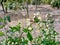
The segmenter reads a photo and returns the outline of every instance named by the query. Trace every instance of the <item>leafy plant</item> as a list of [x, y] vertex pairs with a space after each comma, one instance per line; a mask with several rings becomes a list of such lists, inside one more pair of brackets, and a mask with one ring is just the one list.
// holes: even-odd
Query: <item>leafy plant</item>
[[60, 8], [60, 0], [52, 0], [51, 5], [53, 7], [55, 7]]
[[41, 0], [42, 3], [47, 4], [51, 4], [51, 1], [53, 0]]
[[[21, 27], [20, 23], [15, 26], [9, 26], [10, 29], [9, 30], [11, 33], [11, 35], [7, 35], [8, 32], [6, 32], [6, 39], [2, 41], [2, 45], [6, 44], [4, 45], [28, 45], [30, 43], [33, 45], [60, 45], [59, 41], [55, 41], [57, 40], [55, 39], [58, 34], [54, 29], [54, 25], [53, 27], [54, 21], [52, 15], [48, 14], [46, 20], [42, 20], [39, 18], [37, 17], [39, 16], [35, 17], [34, 16], [34, 20], [33, 23], [26, 27]], [[40, 33], [37, 37], [33, 38], [33, 35], [31, 33], [34, 29], [32, 25], [34, 24], [34, 23], [38, 24], [35, 26], [39, 27], [37, 29], [39, 29], [39, 33]], [[5, 34], [2, 32], [0, 32], [0, 35], [3, 36]], [[18, 32], [18, 36], [16, 35], [15, 37], [15, 33]], [[22, 35], [25, 34], [25, 36]], [[38, 30], [36, 30], [36, 31], [37, 31]], [[4, 44], [3, 44], [3, 43], [4, 43]]]
[[4, 27], [4, 21], [1, 17], [0, 20], [0, 29]]
[[20, 31], [20, 27], [21, 29], [20, 24], [20, 23], [14, 27], [10, 27], [11, 31], [13, 32]]
[[0, 32], [0, 36], [4, 36], [4, 33], [2, 32]]
[[[54, 25], [53, 27], [54, 22], [53, 17], [49, 14], [48, 13], [47, 18], [46, 20], [39, 21], [37, 22], [39, 26], [40, 28], [39, 27], [40, 33], [40, 34], [36, 39], [35, 37], [36, 41], [35, 39], [34, 42], [36, 45], [42, 45], [40, 44], [45, 45], [57, 45], [58, 44], [59, 45], [55, 38], [57, 37], [55, 36], [59, 34], [54, 30]], [[40, 23], [38, 23], [38, 22], [39, 22]], [[42, 24], [41, 25], [41, 23], [42, 23]]]

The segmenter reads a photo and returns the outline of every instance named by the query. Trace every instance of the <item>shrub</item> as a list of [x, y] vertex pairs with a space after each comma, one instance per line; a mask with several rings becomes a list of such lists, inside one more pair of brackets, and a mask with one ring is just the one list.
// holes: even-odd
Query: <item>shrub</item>
[[60, 8], [60, 0], [52, 0], [51, 5], [53, 7], [55, 7]]
[[43, 4], [50, 4], [52, 0], [41, 0]]
[[[2, 41], [2, 44], [0, 45], [29, 45], [30, 42], [32, 45], [60, 45], [58, 41], [55, 40], [57, 39], [55, 39], [58, 34], [54, 29], [54, 25], [53, 27], [54, 23], [54, 21], [52, 15], [48, 14], [46, 18], [46, 20], [41, 20], [41, 17], [35, 16], [34, 17], [33, 23], [32, 23], [26, 27], [22, 27], [20, 23], [15, 26], [9, 26], [10, 29], [7, 31], [6, 29], [6, 33], [5, 37], [6, 39]], [[37, 27], [37, 29], [38, 29], [40, 34], [36, 37], [34, 38], [33, 39], [33, 35], [30, 33], [34, 30], [35, 26], [34, 29], [32, 25], [35, 23]], [[2, 32], [0, 32], [0, 36], [4, 36], [4, 33]], [[15, 33], [18, 33], [16, 36]], [[26, 34], [24, 37], [23, 34]], [[6, 34], [9, 33], [11, 35]], [[36, 29], [36, 31], [37, 31], [37, 30]]]
[[32, 3], [34, 5], [40, 5], [41, 4], [41, 0], [33, 0]]

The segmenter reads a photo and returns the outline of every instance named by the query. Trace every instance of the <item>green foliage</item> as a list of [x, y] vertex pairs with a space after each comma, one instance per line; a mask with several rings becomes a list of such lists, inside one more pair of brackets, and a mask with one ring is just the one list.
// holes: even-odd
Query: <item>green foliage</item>
[[60, 8], [60, 0], [52, 0], [51, 5], [53, 7], [55, 7]]
[[6, 16], [4, 16], [4, 22], [6, 25]]
[[0, 18], [0, 22], [3, 22], [3, 20], [4, 19]]
[[47, 4], [51, 4], [51, 1], [53, 0], [41, 0], [42, 3]]
[[[23, 30], [27, 35], [28, 40], [31, 41], [33, 40], [33, 38], [31, 34], [30, 35], [30, 30], [28, 28], [24, 28]], [[32, 28], [32, 30], [33, 30], [33, 29]]]
[[28, 40], [24, 38], [21, 38], [20, 44], [23, 45], [28, 45]]
[[38, 17], [35, 17], [34, 20], [35, 23], [38, 23], [39, 21]]
[[18, 0], [19, 3], [23, 3], [23, 0]]
[[40, 5], [41, 4], [41, 0], [33, 0], [32, 3], [34, 5]]
[[11, 19], [9, 15], [8, 16], [4, 16], [4, 20], [3, 18], [4, 22], [4, 23], [8, 23], [5, 21], [11, 22]]
[[[52, 17], [49, 13], [47, 17], [47, 20], [42, 20], [42, 21], [39, 21], [40, 23], [38, 24], [40, 28], [39, 28], [41, 32], [40, 32], [40, 36], [38, 36], [38, 38], [35, 38], [36, 40], [34, 42], [36, 45], [41, 45], [42, 44], [42, 45], [59, 45], [58, 42], [55, 39], [57, 34], [58, 35], [58, 33], [54, 30], [54, 27], [53, 24], [54, 24], [54, 21]], [[40, 26], [40, 25], [42, 25]], [[37, 22], [38, 23], [38, 22]], [[42, 24], [41, 23], [42, 23]], [[42, 26], [42, 27], [41, 27]], [[40, 40], [39, 40], [40, 39]], [[39, 43], [40, 42], [40, 43]]]
[[23, 32], [27, 33], [32, 31], [33, 29], [34, 28], [30, 27], [32, 29], [29, 29], [29, 27], [27, 28], [23, 28]]
[[30, 33], [30, 32], [27, 33], [27, 37], [31, 42], [33, 39], [33, 38], [31, 34]]
[[29, 31], [27, 30], [29, 29], [25, 28], [22, 30], [26, 33]]
[[11, 27], [10, 25], [10, 28], [12, 32], [20, 31], [20, 27], [21, 29], [20, 24], [20, 22], [18, 25]]
[[8, 37], [8, 41], [7, 39], [5, 43], [7, 45], [9, 44], [10, 45], [14, 44], [12, 45], [20, 45], [18, 43], [19, 39], [17, 37], [13, 38], [12, 37]]
[[[38, 28], [37, 29], [39, 28], [40, 34], [37, 37], [33, 38], [32, 34], [31, 34], [32, 30], [34, 30], [34, 28], [32, 27], [32, 24], [25, 28], [24, 27], [21, 27], [20, 23], [17, 25], [16, 26], [10, 26], [9, 28], [11, 28], [8, 31], [10, 31], [11, 34], [11, 36], [10, 35], [7, 35], [7, 31], [5, 37], [7, 39], [3, 40], [3, 42], [2, 43], [5, 43], [0, 45], [4, 45], [5, 44], [5, 45], [28, 45], [29, 42], [33, 42], [33, 43], [31, 43], [32, 45], [60, 45], [60, 42], [56, 41], [55, 39], [58, 34], [58, 33], [54, 30], [54, 26], [53, 25], [54, 25], [54, 21], [50, 14], [49, 13], [46, 20], [41, 20], [38, 18], [38, 16], [35, 17], [34, 19], [34, 22], [32, 22], [38, 24], [36, 25]], [[4, 2], [3, 6], [4, 5], [4, 9], [7, 10], [5, 9], [6, 8], [8, 9], [9, 8], [9, 9], [13, 9], [16, 10], [21, 7], [20, 6], [22, 6], [23, 5], [23, 2], [25, 4], [25, 3], [30, 4], [31, 2], [32, 1], [32, 4], [38, 5], [41, 4], [41, 2], [45, 4], [50, 4], [51, 3], [52, 7], [58, 7], [59, 8], [60, 7], [60, 0], [54, 0], [53, 2], [52, 0], [33, 0], [33, 1], [32, 0], [29, 0], [27, 1], [27, 0], [25, 0], [23, 1], [23, 0], [9, 0], [8, 2], [7, 0], [3, 0], [2, 4]], [[7, 24], [7, 20], [8, 22], [11, 22], [11, 19], [10, 16], [4, 16], [4, 19], [0, 18], [0, 23], [2, 23], [0, 24], [0, 30], [2, 28], [5, 26], [5, 24]], [[3, 32], [0, 32], [0, 36], [4, 36], [4, 33]], [[18, 36], [17, 35], [16, 36], [14, 35], [15, 32], [18, 32]], [[26, 37], [22, 35], [25, 33], [26, 34]], [[1, 0], [2, 1], [2, 0]], [[1, 2], [0, 2], [1, 3]], [[51, 2], [52, 2], [52, 3]], [[28, 11], [27, 12], [28, 12]], [[38, 25], [38, 26], [37, 25]], [[4, 42], [5, 41], [5, 42]], [[34, 43], [34, 44], [33, 44]]]
[[31, 1], [33, 0], [28, 0], [28, 4], [31, 4]]
[[0, 32], [0, 36], [4, 36], [4, 33], [2, 32]]
[[4, 19], [0, 18], [0, 29], [4, 27]]
[[6, 25], [0, 25], [0, 29], [1, 29]]
[[[51, 15], [49, 14], [47, 15], [47, 19], [46, 20], [39, 20], [40, 18], [37, 17], [34, 18], [34, 23], [36, 23], [38, 25], [37, 27], [39, 28], [36, 28], [39, 29], [40, 34], [37, 37], [33, 38], [32, 34], [31, 33], [34, 28], [32, 27], [33, 23], [32, 24], [24, 28], [24, 27], [21, 27], [20, 23], [15, 26], [10, 26], [9, 28], [11, 29], [9, 31], [12, 32], [11, 35], [7, 35], [7, 32], [6, 32], [6, 37], [5, 37], [6, 39], [2, 41], [2, 43], [5, 43], [1, 45], [4, 45], [5, 44], [5, 45], [28, 45], [29, 42], [31, 42], [32, 45], [60, 45], [59, 41], [56, 41], [56, 39], [55, 39], [58, 34], [58, 33], [54, 30], [54, 26], [53, 26], [54, 25], [54, 21]], [[0, 36], [3, 36], [4, 34], [3, 32], [0, 32]], [[16, 36], [14, 35], [15, 34], [15, 32], [18, 32], [18, 36], [17, 35]], [[22, 35], [26, 34], [25, 36]], [[5, 18], [6, 21], [6, 18]], [[36, 30], [37, 31], [37, 30]], [[7, 38], [6, 38], [7, 37]], [[4, 42], [5, 41], [5, 42]]]
[[10, 23], [11, 21], [11, 20], [10, 16], [7, 16], [7, 19]]

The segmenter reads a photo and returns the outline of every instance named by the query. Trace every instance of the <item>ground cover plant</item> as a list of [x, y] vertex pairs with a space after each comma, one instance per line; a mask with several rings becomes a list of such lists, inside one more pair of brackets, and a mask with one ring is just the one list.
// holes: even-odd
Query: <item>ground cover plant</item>
[[60, 8], [60, 0], [52, 0], [51, 3], [52, 7], [55, 7]]
[[[49, 14], [48, 14], [44, 17], [47, 18], [43, 20], [41, 16], [39, 16], [41, 15], [37, 13], [37, 11], [38, 5], [43, 4], [48, 4], [52, 6], [53, 7], [55, 7], [60, 8], [60, 0], [23, 0], [25, 1], [21, 0], [1, 0], [0, 2], [4, 13], [4, 17], [2, 18], [0, 18], [0, 29], [4, 29], [5, 31], [6, 32], [0, 31], [0, 37], [4, 37], [6, 39], [3, 39], [0, 43], [0, 45], [60, 45], [60, 42], [55, 39], [57, 39], [57, 35], [60, 35], [55, 31], [54, 22], [53, 15]], [[24, 27], [23, 28], [20, 22], [14, 26], [8, 26], [9, 29], [6, 29], [5, 26], [9, 24], [8, 23], [12, 22], [11, 21], [11, 19], [10, 15], [7, 14], [9, 13], [8, 10], [12, 10], [16, 11], [19, 10], [23, 10], [21, 9], [26, 9], [27, 14], [24, 16], [26, 16], [25, 20], [29, 23], [26, 24], [28, 25]], [[29, 5], [32, 5], [30, 4], [35, 5], [36, 5], [36, 11], [35, 9], [36, 13], [35, 11], [34, 15], [33, 19], [30, 19], [29, 16]], [[39, 31], [39, 35], [37, 37], [35, 34], [35, 36], [32, 34], [33, 32], [34, 31], [36, 30], [37, 31], [37, 35]], [[34, 23], [37, 28], [35, 30]]]
[[[57, 42], [56, 37], [58, 34], [54, 29], [54, 25], [53, 27], [54, 21], [52, 15], [49, 14], [45, 16], [48, 18], [46, 20], [42, 20], [42, 18], [37, 16], [34, 16], [34, 17], [33, 23], [32, 23], [29, 25], [27, 25], [29, 26], [24, 28], [23, 26], [22, 28], [20, 23], [19, 23], [15, 26], [9, 26], [10, 30], [7, 31], [6, 29], [6, 34], [5, 34], [2, 32], [0, 32], [0, 36], [5, 36], [5, 39], [1, 41], [3, 42], [0, 42], [1, 45], [29, 45], [29, 43], [32, 45], [60, 45], [58, 41]], [[38, 24], [36, 26], [38, 27], [40, 34], [36, 37], [34, 39], [31, 33], [34, 29], [32, 25], [34, 25], [32, 24], [34, 23]], [[8, 22], [10, 22], [10, 17], [8, 15]], [[26, 34], [27, 35], [23, 36], [24, 32]], [[8, 36], [8, 31], [10, 34]], [[16, 36], [15, 33], [18, 33]], [[5, 21], [6, 21], [6, 20], [5, 19]], [[7, 25], [7, 22], [6, 23]], [[2, 28], [3, 28], [3, 27], [2, 26]], [[37, 30], [36, 29], [36, 31], [37, 31]]]

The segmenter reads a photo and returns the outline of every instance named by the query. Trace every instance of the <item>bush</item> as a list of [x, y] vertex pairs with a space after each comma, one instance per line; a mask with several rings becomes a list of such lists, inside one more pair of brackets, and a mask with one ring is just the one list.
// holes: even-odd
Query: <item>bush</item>
[[32, 4], [35, 5], [40, 5], [41, 4], [41, 0], [33, 0]]
[[42, 2], [42, 3], [46, 4], [50, 4], [52, 0], [41, 0]]
[[51, 5], [53, 7], [55, 7], [60, 8], [60, 0], [52, 0]]
[[[6, 35], [2, 32], [0, 32], [0, 36], [4, 36], [4, 34], [6, 39], [3, 40], [1, 45], [29, 45], [30, 42], [32, 45], [59, 45], [59, 42], [55, 40], [57, 39], [55, 39], [58, 34], [54, 29], [54, 25], [53, 27], [54, 21], [52, 15], [48, 14], [46, 18], [48, 18], [46, 20], [42, 20], [41, 17], [35, 16], [34, 17], [33, 23], [32, 23], [26, 27], [22, 27], [20, 23], [15, 26], [9, 26], [9, 30], [7, 31], [6, 29], [6, 33], [5, 31]], [[37, 29], [38, 29], [40, 34], [36, 37], [34, 39], [33, 36], [31, 33], [34, 29], [35, 27], [33, 29], [33, 26], [31, 26], [35, 23], [38, 28]], [[15, 33], [18, 33], [16, 36]], [[26, 34], [24, 37], [23, 34]], [[9, 36], [8, 34], [9, 32]], [[9, 17], [9, 19], [10, 19], [10, 18]], [[28, 19], [28, 21], [29, 21], [29, 20]], [[10, 21], [9, 20], [9, 22], [10, 22]], [[36, 31], [37, 31], [38, 30], [36, 30]]]

